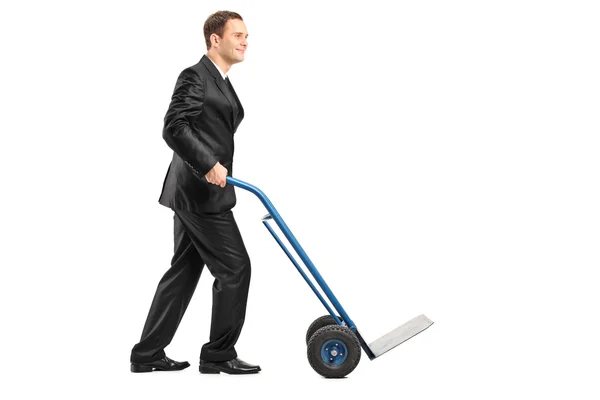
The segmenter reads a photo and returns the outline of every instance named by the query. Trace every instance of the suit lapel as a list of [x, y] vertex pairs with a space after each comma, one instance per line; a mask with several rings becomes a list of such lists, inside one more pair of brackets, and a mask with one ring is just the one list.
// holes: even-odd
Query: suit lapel
[[236, 114], [234, 119], [237, 119], [238, 115], [239, 115], [241, 119], [244, 115], [244, 111], [241, 103], [232, 85], [230, 80], [228, 80], [229, 84], [229, 87], [234, 99], [236, 106]]
[[231, 86], [227, 85], [226, 80], [225, 82], [220, 75], [219, 78], [215, 79], [220, 90], [227, 99], [231, 105], [233, 120], [232, 118], [232, 123], [234, 122], [238, 112], [238, 106], [231, 89]]

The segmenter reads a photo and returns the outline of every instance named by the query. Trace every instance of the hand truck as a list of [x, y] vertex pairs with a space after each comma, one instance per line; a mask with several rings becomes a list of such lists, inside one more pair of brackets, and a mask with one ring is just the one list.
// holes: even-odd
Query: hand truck
[[[308, 361], [313, 369], [319, 374], [327, 378], [342, 378], [351, 373], [359, 363], [361, 355], [361, 347], [371, 361], [423, 331], [434, 323], [424, 315], [417, 316], [368, 345], [362, 337], [355, 324], [350, 318], [303, 249], [289, 229], [284, 221], [266, 195], [258, 188], [235, 178], [227, 176], [227, 183], [255, 194], [261, 201], [269, 212], [262, 219], [263, 223], [330, 314], [317, 318], [309, 327], [306, 335], [307, 353]], [[309, 271], [337, 313], [332, 308], [291, 254], [269, 223], [270, 219], [276, 223]]]

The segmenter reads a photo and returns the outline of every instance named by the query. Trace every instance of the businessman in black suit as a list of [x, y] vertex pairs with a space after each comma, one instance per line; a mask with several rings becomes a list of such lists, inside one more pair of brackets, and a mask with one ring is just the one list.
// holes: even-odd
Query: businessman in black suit
[[159, 203], [174, 210], [174, 255], [169, 269], [159, 283], [142, 332], [140, 342], [133, 347], [130, 359], [132, 372], [168, 371], [186, 369], [190, 363], [174, 361], [166, 356], [164, 349], [171, 341], [190, 301], [205, 264], [214, 278], [212, 316], [209, 342], [201, 348], [199, 369], [201, 373], [247, 374], [260, 372], [260, 366], [249, 364], [237, 358], [235, 347], [244, 322], [251, 271], [250, 259], [232, 213], [236, 200], [234, 187], [226, 184], [226, 176], [231, 176], [233, 168], [234, 135], [244, 115], [244, 110], [226, 74], [232, 65], [243, 61], [247, 45], [247, 31], [241, 16], [234, 12], [220, 11], [208, 17], [203, 28], [208, 51], [197, 64], [182, 71], [177, 80], [171, 102], [164, 120], [163, 138], [173, 151], [173, 157], [164, 181]]

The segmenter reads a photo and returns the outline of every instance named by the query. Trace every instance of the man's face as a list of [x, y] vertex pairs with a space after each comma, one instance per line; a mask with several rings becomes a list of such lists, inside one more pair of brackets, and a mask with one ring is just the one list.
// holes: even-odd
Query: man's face
[[218, 51], [219, 55], [226, 61], [231, 64], [239, 63], [244, 60], [244, 54], [248, 44], [247, 39], [248, 35], [244, 21], [237, 19], [231, 19], [226, 23], [223, 36], [219, 42]]

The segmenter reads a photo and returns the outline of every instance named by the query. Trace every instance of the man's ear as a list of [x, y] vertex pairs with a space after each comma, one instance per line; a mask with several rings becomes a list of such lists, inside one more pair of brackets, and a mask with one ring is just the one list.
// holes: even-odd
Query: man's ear
[[215, 44], [218, 44], [220, 39], [219, 36], [214, 33], [212, 34], [211, 34], [210, 38], [212, 46], [215, 46]]

